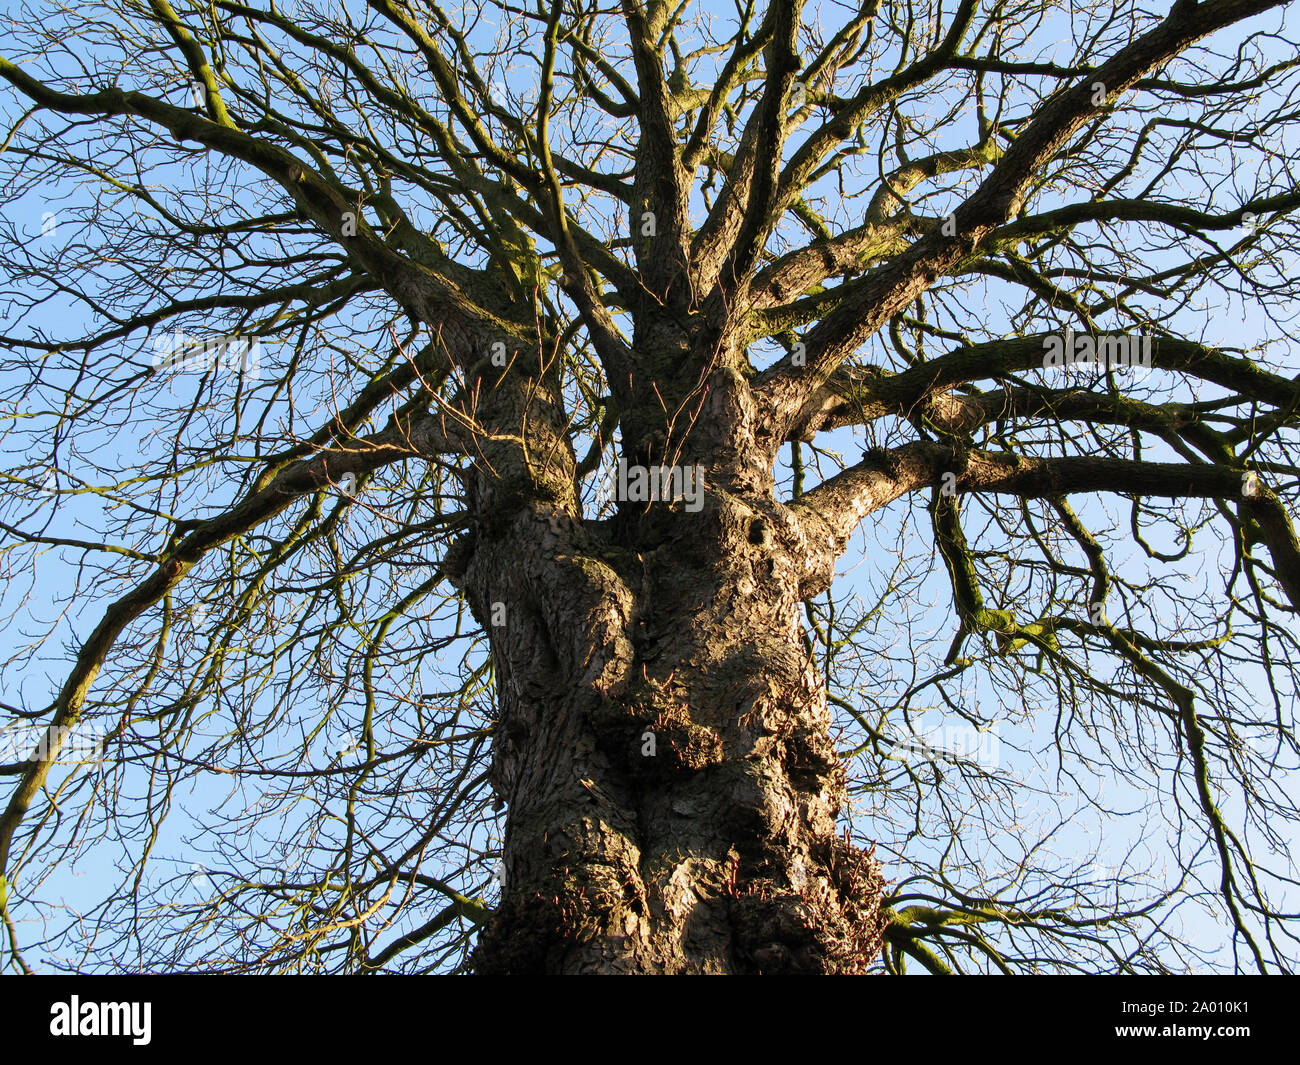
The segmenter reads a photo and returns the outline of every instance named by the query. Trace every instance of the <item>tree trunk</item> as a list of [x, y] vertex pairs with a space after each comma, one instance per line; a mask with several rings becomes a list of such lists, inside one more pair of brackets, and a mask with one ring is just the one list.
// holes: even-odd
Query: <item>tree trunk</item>
[[802, 601], [834, 552], [812, 550], [793, 511], [773, 501], [767, 483], [750, 485], [713, 462], [702, 509], [692, 514], [681, 500], [624, 508], [611, 522], [582, 521], [562, 505], [530, 505], [502, 528], [477, 531], [461, 574], [472, 606], [491, 636], [499, 696], [493, 784], [507, 805], [502, 905], [479, 941], [473, 965], [478, 973], [860, 973], [877, 957], [881, 943], [879, 866], [836, 832], [845, 774], [831, 742], [825, 692], [800, 624]]

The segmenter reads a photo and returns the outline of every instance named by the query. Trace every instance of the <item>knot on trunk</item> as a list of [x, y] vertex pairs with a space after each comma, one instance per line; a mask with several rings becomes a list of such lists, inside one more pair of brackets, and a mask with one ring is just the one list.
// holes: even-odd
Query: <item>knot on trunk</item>
[[872, 852], [860, 850], [846, 840], [835, 837], [816, 849], [826, 875], [814, 878], [799, 891], [762, 878], [750, 879], [741, 890], [731, 886], [730, 920], [735, 934], [736, 971], [770, 975], [825, 974], [859, 974], [867, 972], [881, 955], [886, 919], [882, 913], [884, 878]]

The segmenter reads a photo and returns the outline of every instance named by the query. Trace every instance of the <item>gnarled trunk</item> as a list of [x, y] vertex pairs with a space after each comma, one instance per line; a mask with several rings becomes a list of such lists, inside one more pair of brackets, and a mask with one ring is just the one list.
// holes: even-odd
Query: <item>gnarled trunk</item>
[[682, 500], [625, 508], [611, 522], [581, 522], [563, 506], [533, 505], [517, 513], [507, 527], [477, 534], [463, 580], [471, 602], [491, 633], [499, 700], [493, 782], [508, 806], [501, 908], [480, 939], [473, 966], [479, 973], [809, 973], [862, 971], [879, 954], [881, 877], [875, 861], [839, 836], [836, 821], [845, 793], [843, 769], [831, 743], [826, 695], [800, 624], [801, 602], [833, 551], [811, 549], [797, 517], [762, 488], [740, 496], [715, 483], [728, 478], [713, 464], [701, 510], [690, 512]]

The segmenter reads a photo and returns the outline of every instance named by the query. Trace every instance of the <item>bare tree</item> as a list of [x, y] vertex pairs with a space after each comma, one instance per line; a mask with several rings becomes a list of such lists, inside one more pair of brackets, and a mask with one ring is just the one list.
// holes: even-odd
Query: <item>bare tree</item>
[[[11, 743], [0, 847], [9, 966], [113, 970], [597, 972], [1160, 972], [1204, 967], [1287, 970], [1294, 960], [1295, 731], [1300, 548], [1293, 525], [1300, 384], [1286, 331], [1295, 291], [1299, 66], [1279, 0], [1178, 0], [1169, 11], [1126, 0], [864, 0], [858, 3], [475, 2], [450, 10], [425, 0], [107, 0], [11, 12], [4, 50], [4, 428], [5, 724]], [[77, 860], [96, 863], [93, 901], [66, 899]]]

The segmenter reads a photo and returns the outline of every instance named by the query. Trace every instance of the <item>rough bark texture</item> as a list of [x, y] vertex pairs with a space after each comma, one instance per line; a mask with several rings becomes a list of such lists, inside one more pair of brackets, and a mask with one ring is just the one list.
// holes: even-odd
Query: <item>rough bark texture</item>
[[[480, 526], [467, 546], [464, 587], [492, 639], [500, 707], [494, 765], [495, 786], [508, 806], [502, 907], [480, 940], [474, 962], [479, 973], [814, 973], [863, 971], [879, 954], [881, 877], [875, 860], [840, 838], [836, 822], [845, 794], [844, 773], [831, 741], [825, 692], [800, 628], [801, 602], [828, 578], [837, 543], [813, 550], [800, 517], [771, 498], [770, 457], [754, 438], [748, 387], [727, 369], [710, 379], [696, 425], [674, 458], [687, 465], [709, 453], [703, 509], [692, 514], [682, 501], [623, 506], [606, 522], [582, 521], [566, 501], [525, 506], [494, 527]], [[490, 626], [494, 604], [504, 605], [505, 625]]]

